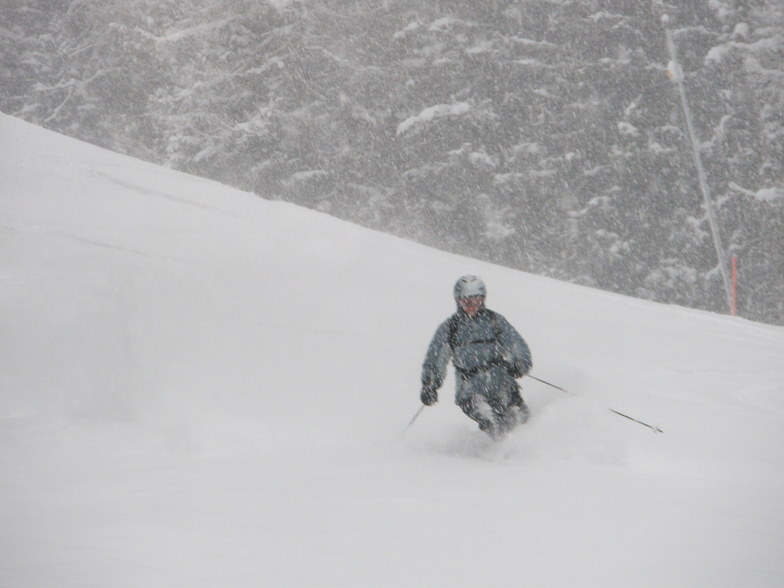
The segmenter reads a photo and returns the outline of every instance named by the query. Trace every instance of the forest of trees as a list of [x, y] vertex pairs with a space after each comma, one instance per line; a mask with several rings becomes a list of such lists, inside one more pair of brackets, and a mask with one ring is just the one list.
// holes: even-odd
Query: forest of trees
[[269, 198], [286, 200], [426, 244], [527, 271], [648, 299], [727, 313], [727, 300], [678, 95], [670, 77], [662, 16], [668, 13], [725, 251], [739, 259], [739, 314], [751, 319], [784, 325], [784, 2], [776, 0], [482, 0], [3, 0], [0, 9], [0, 110], [104, 147], [224, 182]]

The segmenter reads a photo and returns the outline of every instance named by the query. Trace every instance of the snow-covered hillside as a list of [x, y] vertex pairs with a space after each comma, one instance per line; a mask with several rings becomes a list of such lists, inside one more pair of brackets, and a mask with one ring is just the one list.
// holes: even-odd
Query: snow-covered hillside
[[[784, 329], [607, 294], [461, 258], [366, 230], [317, 213], [132, 160], [0, 115], [0, 586], [9, 588], [130, 587], [433, 587], [782, 586], [784, 580]], [[495, 447], [451, 403], [451, 377], [436, 406], [426, 409], [404, 436], [403, 430], [418, 408], [419, 366], [435, 326], [452, 312], [451, 287], [463, 273], [479, 273], [489, 286], [488, 304], [515, 324], [533, 349], [535, 375], [571, 391], [567, 394], [529, 379], [522, 382], [534, 415], [529, 424]], [[664, 429], [662, 435], [612, 413], [612, 408]]]

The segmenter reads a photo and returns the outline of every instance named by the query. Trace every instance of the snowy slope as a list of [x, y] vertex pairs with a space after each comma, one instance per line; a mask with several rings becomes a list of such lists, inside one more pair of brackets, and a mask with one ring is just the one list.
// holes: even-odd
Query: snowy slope
[[[321, 214], [255, 196], [98, 149], [2, 115], [0, 130], [0, 587], [204, 587], [781, 586], [784, 580], [784, 329], [595, 291], [458, 257], [353, 226]], [[524, 334], [534, 353], [534, 375], [566, 388], [570, 395], [526, 379], [523, 392], [534, 412], [531, 423], [498, 446], [491, 446], [451, 402], [452, 380], [406, 434], [400, 434], [418, 407], [418, 370], [428, 341], [438, 323], [452, 312], [451, 286], [459, 274], [481, 274], [489, 287], [488, 305], [506, 316]], [[613, 414], [609, 407], [663, 428], [663, 435]]]

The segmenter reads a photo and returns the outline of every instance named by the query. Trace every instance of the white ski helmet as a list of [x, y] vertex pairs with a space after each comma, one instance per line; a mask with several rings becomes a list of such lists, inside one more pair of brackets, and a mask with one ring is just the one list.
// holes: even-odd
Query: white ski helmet
[[480, 296], [484, 298], [486, 295], [486, 288], [484, 282], [476, 276], [472, 275], [465, 275], [456, 282], [453, 292], [455, 300], [458, 300], [464, 298]]

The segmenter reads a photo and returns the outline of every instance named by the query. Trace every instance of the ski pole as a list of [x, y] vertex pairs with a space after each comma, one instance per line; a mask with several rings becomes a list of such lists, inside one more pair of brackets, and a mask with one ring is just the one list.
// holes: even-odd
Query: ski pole
[[559, 390], [565, 393], [570, 394], [572, 394], [570, 392], [558, 386], [529, 374], [527, 374], [528, 377], [533, 379], [544, 384]]
[[611, 408], [609, 410], [613, 413], [630, 420], [651, 429], [657, 433], [663, 433], [662, 429], [656, 426], [651, 425], [636, 419]]
[[426, 405], [422, 404], [422, 405], [419, 409], [415, 414], [406, 427], [403, 432], [404, 433], [410, 428], [426, 407]]
[[[613, 413], [620, 416], [637, 423], [650, 429], [657, 433], [663, 433], [663, 430], [657, 426], [654, 426], [644, 422], [625, 414], [611, 408], [607, 409]], [[528, 374], [528, 377], [561, 391], [572, 396], [572, 393], [565, 389], [551, 383]]]

